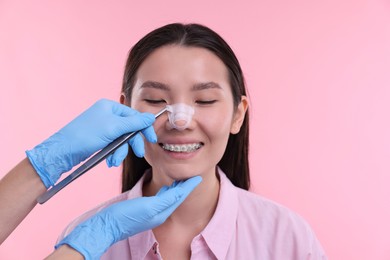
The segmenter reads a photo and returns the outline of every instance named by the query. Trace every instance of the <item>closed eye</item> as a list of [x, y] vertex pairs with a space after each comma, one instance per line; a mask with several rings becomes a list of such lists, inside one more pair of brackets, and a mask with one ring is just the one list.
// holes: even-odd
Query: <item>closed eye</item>
[[162, 99], [155, 100], [153, 99], [144, 99], [144, 101], [146, 101], [148, 103], [153, 104], [157, 104], [166, 103], [166, 101]]
[[216, 100], [197, 100], [196, 103], [200, 105], [208, 105], [213, 104], [218, 101]]

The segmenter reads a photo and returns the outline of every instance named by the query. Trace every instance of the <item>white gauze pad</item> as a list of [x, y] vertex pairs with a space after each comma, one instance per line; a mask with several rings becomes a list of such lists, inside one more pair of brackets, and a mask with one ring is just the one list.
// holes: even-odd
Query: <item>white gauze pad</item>
[[172, 127], [178, 130], [182, 130], [186, 129], [189, 125], [192, 119], [192, 117], [194, 113], [194, 108], [191, 106], [187, 105], [183, 103], [176, 103], [178, 104], [169, 105], [165, 106], [167, 107], [168, 115], [169, 122]]

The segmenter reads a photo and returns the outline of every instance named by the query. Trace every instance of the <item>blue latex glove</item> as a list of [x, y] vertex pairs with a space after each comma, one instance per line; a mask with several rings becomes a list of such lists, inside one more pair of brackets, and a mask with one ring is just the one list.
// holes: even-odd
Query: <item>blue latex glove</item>
[[[99, 150], [103, 148], [122, 135], [134, 131], [145, 129], [141, 131], [148, 142], [156, 142], [157, 138], [152, 125], [155, 120], [154, 115], [149, 113], [141, 113], [129, 107], [113, 101], [102, 99], [97, 102], [56, 133], [40, 144], [35, 147], [31, 150], [26, 151], [27, 156], [40, 177], [47, 188], [55, 184], [60, 177], [62, 173], [69, 171], [73, 167], [86, 159]], [[128, 145], [124, 144], [111, 155], [107, 159], [108, 166], [119, 166], [126, 156], [128, 152]], [[142, 136], [139, 134], [128, 141], [135, 154], [141, 158], [144, 154], [144, 144]]]
[[170, 187], [164, 186], [155, 196], [149, 197], [142, 197], [130, 200], [122, 201], [111, 205], [80, 224], [67, 236], [55, 246], [56, 249], [62, 245], [66, 244], [78, 251], [87, 259], [100, 259], [101, 255], [111, 246], [115, 243], [136, 234], [156, 227], [162, 224], [185, 199], [202, 180], [201, 176], [195, 176], [183, 182], [174, 182]]

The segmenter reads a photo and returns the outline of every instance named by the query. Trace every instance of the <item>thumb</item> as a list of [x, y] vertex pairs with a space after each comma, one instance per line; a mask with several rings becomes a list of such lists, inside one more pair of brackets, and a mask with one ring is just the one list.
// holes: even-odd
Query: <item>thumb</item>
[[140, 113], [126, 117], [121, 117], [123, 124], [123, 129], [124, 133], [126, 133], [132, 131], [136, 131], [141, 130], [150, 126], [154, 123], [155, 119], [154, 115], [150, 113]]

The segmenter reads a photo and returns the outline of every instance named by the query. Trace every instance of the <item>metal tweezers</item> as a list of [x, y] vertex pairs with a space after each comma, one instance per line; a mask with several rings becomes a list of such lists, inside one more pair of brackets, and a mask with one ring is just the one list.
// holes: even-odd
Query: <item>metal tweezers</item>
[[[135, 131], [121, 136], [108, 145], [93, 156], [78, 168], [56, 185], [55, 185], [50, 189], [48, 190], [37, 199], [38, 203], [42, 204], [44, 203], [61, 190], [73, 181], [101, 162], [111, 154], [118, 148], [126, 142], [135, 135], [141, 131]], [[155, 118], [157, 118], [165, 112], [168, 108], [165, 108], [156, 114], [155, 113]]]

